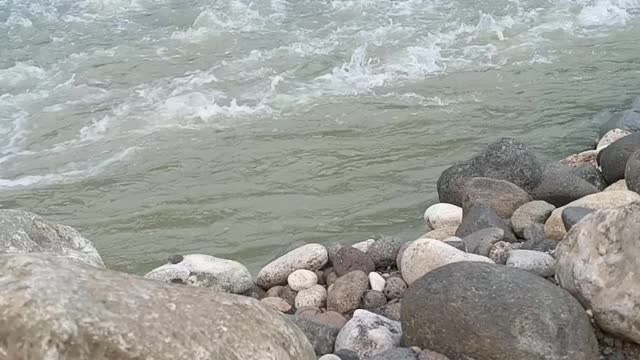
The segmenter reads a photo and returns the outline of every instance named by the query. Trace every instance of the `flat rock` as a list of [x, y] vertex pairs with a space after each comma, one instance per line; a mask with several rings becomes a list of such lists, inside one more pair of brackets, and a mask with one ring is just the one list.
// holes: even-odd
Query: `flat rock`
[[366, 359], [384, 351], [398, 346], [402, 335], [400, 323], [365, 310], [357, 309], [352, 317], [340, 331], [336, 339], [335, 348], [336, 352], [343, 349], [350, 350], [356, 352], [361, 359]]
[[568, 230], [588, 215], [595, 211], [595, 210], [587, 208], [579, 207], [566, 207], [562, 212], [561, 216], [564, 228], [567, 232]]
[[288, 276], [287, 281], [288, 285], [295, 291], [300, 291], [311, 287], [317, 284], [318, 280], [316, 273], [312, 271], [304, 269], [300, 269], [293, 272]]
[[548, 218], [556, 207], [555, 205], [550, 204], [545, 201], [538, 200], [536, 201], [528, 202], [517, 209], [513, 214], [511, 218], [511, 223], [514, 233], [523, 238], [525, 229], [533, 224], [543, 224]]
[[434, 270], [440, 267], [454, 262], [471, 261], [487, 262], [492, 263], [494, 262], [487, 257], [463, 252], [441, 242], [433, 239], [418, 239], [409, 246], [402, 257], [402, 276], [405, 282], [409, 285], [416, 280], [429, 272]]
[[635, 151], [629, 158], [626, 165], [625, 170], [625, 185], [628, 189], [637, 193], [640, 193], [640, 151]]
[[601, 151], [598, 155], [598, 163], [602, 169], [602, 173], [607, 183], [611, 184], [619, 180], [624, 178], [627, 161], [634, 152], [640, 150], [640, 132], [636, 132], [616, 141]]
[[2, 210], [0, 212], [0, 254], [25, 253], [52, 253], [71, 258], [86, 264], [101, 268], [105, 267], [101, 257], [92, 243], [72, 227], [53, 223], [48, 221], [36, 214], [20, 210]]
[[343, 247], [336, 253], [333, 265], [334, 271], [337, 273], [338, 277], [342, 276], [351, 271], [360, 270], [367, 274], [375, 270], [375, 266], [371, 257], [367, 254], [359, 250], [352, 247]]
[[362, 295], [368, 288], [368, 277], [364, 272], [357, 270], [346, 274], [343, 276], [338, 278], [332, 288], [329, 292], [327, 300], [327, 310], [334, 311], [344, 314], [358, 308], [361, 302]]
[[293, 315], [289, 315], [288, 319], [292, 322], [299, 328], [300, 328], [314, 348], [316, 355], [323, 355], [332, 353], [335, 345], [336, 338], [339, 332], [338, 328], [304, 317]]
[[284, 313], [288, 313], [292, 312], [293, 309], [291, 305], [287, 303], [284, 299], [277, 297], [267, 297], [260, 300], [263, 304], [265, 304], [275, 310]]
[[508, 181], [482, 177], [472, 178], [465, 182], [462, 199], [462, 206], [465, 212], [473, 205], [478, 204], [485, 204], [491, 208], [502, 218], [510, 218], [514, 211], [522, 205], [527, 203], [532, 200], [528, 193], [516, 185]]
[[429, 238], [443, 241], [444, 240], [450, 237], [455, 236], [458, 227], [444, 227], [442, 228], [436, 229], [428, 232], [421, 236], [423, 238]]
[[311, 307], [323, 307], [326, 305], [327, 297], [327, 292], [325, 288], [321, 285], [315, 285], [311, 287], [300, 291], [299, 291], [295, 297], [295, 307], [298, 308], [313, 306]]
[[549, 277], [554, 275], [556, 262], [552, 256], [543, 252], [528, 250], [512, 250], [506, 262], [506, 266], [528, 271], [537, 275], [544, 277]]
[[245, 266], [238, 262], [202, 254], [191, 254], [184, 255], [182, 261], [174, 264], [169, 263], [156, 268], [144, 275], [145, 278], [151, 279], [168, 283], [181, 283], [185, 284], [189, 283], [189, 278], [194, 274], [203, 276], [210, 279], [208, 283], [200, 287], [209, 287], [213, 285], [220, 287], [223, 291], [238, 294], [245, 292], [253, 287], [253, 281], [250, 272]]
[[613, 191], [626, 190], [630, 190], [627, 185], [626, 180], [627, 179], [621, 179], [612, 184], [607, 187], [606, 187], [604, 191]]
[[417, 354], [412, 350], [408, 348], [394, 348], [382, 352], [377, 354], [370, 358], [370, 360], [417, 360]]
[[608, 191], [590, 195], [554, 210], [549, 218], [545, 223], [545, 230], [546, 238], [556, 240], [560, 240], [565, 236], [566, 232], [561, 216], [563, 210], [567, 207], [582, 207], [596, 210], [616, 207], [625, 205], [635, 201], [640, 201], [640, 195], [631, 191]]
[[462, 238], [480, 230], [488, 228], [500, 228], [504, 230], [504, 240], [510, 242], [515, 242], [516, 238], [512, 231], [510, 222], [508, 222], [503, 219], [491, 208], [485, 204], [475, 204], [465, 211], [462, 223], [455, 232], [455, 236]]
[[455, 359], [461, 354], [476, 359], [511, 360], [515, 359], [584, 360], [598, 360], [597, 342], [587, 314], [576, 300], [569, 294], [546, 280], [526, 271], [492, 264], [476, 262], [459, 262], [440, 267], [414, 282], [405, 293], [401, 313], [404, 345], [430, 349]]
[[182, 359], [262, 360], [267, 359], [316, 360], [313, 349], [301, 330], [280, 314], [253, 298], [223, 293], [213, 293], [208, 289], [184, 287], [145, 279], [141, 277], [92, 267], [67, 258], [40, 254], [0, 256], [0, 340], [0, 354], [7, 359], [63, 359], [67, 360], [102, 359], [136, 360], [141, 359], [169, 360]]
[[499, 228], [487, 228], [475, 232], [467, 236], [462, 239], [464, 243], [467, 252], [484, 256], [488, 256], [491, 248], [495, 243], [504, 239], [504, 230]]
[[386, 237], [375, 241], [370, 248], [367, 254], [372, 260], [376, 269], [385, 269], [394, 265], [396, 260], [397, 254], [403, 243], [403, 242], [395, 238]]
[[596, 149], [598, 152], [602, 150], [607, 147], [614, 142], [626, 136], [631, 134], [631, 132], [627, 130], [616, 128], [617, 129], [612, 129], [602, 136], [598, 142]]
[[386, 281], [381, 275], [375, 272], [372, 272], [368, 274], [370, 286], [372, 290], [383, 291]]
[[403, 279], [397, 276], [391, 276], [387, 281], [383, 290], [384, 294], [388, 300], [398, 299], [402, 297], [407, 287], [407, 285]]
[[532, 192], [533, 197], [537, 200], [542, 200], [555, 206], [562, 206], [588, 195], [601, 191], [590, 183], [573, 173], [570, 167], [558, 164], [548, 164], [544, 169], [542, 179], [539, 184]]
[[599, 137], [601, 138], [605, 136], [608, 132], [614, 129], [621, 129], [630, 131], [635, 132], [640, 130], [640, 110], [635, 109], [631, 109], [622, 111], [610, 113], [610, 117], [608, 121], [601, 126], [599, 132]]
[[555, 251], [558, 261], [556, 278], [561, 286], [569, 291], [581, 301], [584, 307], [591, 310], [597, 324], [605, 331], [640, 344], [640, 314], [637, 310], [640, 306], [640, 274], [637, 270], [640, 266], [640, 249], [638, 245], [640, 230], [640, 203], [635, 202], [624, 206], [597, 211], [573, 227]]
[[457, 227], [462, 220], [463, 211], [461, 207], [452, 204], [444, 203], [438, 203], [430, 206], [424, 213], [424, 222], [433, 229], [437, 229], [445, 227]]
[[385, 295], [381, 291], [371, 290], [367, 290], [363, 293], [362, 300], [362, 309], [373, 309], [378, 308], [383, 306], [387, 303], [387, 299]]
[[323, 246], [319, 244], [308, 244], [291, 251], [271, 262], [260, 270], [256, 278], [256, 284], [264, 289], [270, 288], [276, 285], [281, 285], [285, 284], [289, 275], [295, 271], [301, 269], [305, 269], [313, 271], [321, 269], [328, 261], [328, 256], [327, 249]]
[[594, 167], [598, 167], [597, 160], [597, 156], [598, 152], [595, 150], [589, 150], [579, 153], [571, 155], [564, 159], [559, 161], [560, 164], [568, 165], [574, 167], [585, 165], [589, 165]]

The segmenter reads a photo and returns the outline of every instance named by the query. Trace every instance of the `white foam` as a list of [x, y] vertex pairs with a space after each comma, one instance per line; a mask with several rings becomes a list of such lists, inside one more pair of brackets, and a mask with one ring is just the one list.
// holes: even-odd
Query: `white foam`
[[629, 14], [629, 10], [636, 10], [640, 8], [640, 0], [596, 0], [584, 6], [578, 16], [578, 19], [583, 26], [600, 26], [604, 25], [613, 26], [620, 26], [625, 25], [629, 18], [633, 15]]
[[48, 73], [43, 68], [25, 63], [19, 62], [12, 67], [5, 69], [0, 69], [0, 91], [5, 92], [9, 92], [17, 88], [21, 88], [32, 87], [38, 84], [38, 82], [46, 78]]

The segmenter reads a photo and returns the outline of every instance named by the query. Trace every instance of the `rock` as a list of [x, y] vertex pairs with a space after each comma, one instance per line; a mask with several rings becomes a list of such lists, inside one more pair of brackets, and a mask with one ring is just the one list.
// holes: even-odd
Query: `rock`
[[504, 240], [504, 230], [499, 228], [487, 228], [475, 232], [467, 236], [462, 239], [465, 245], [467, 252], [487, 257], [494, 243]]
[[438, 203], [430, 206], [424, 213], [424, 222], [433, 229], [437, 229], [445, 227], [457, 227], [462, 220], [463, 211], [461, 207], [452, 204], [444, 203]]
[[311, 306], [306, 306], [308, 307], [302, 307], [298, 308], [295, 312], [295, 315], [300, 316], [311, 318], [314, 318], [314, 316], [321, 313], [321, 312], [320, 308]]
[[393, 276], [388, 279], [383, 290], [384, 294], [388, 300], [398, 299], [402, 297], [407, 287], [407, 285], [403, 279], [397, 276]]
[[542, 225], [546, 221], [556, 207], [555, 206], [544, 201], [537, 200], [525, 204], [518, 208], [512, 215], [511, 220], [512, 229], [518, 236], [523, 237], [525, 229], [533, 224], [541, 223]]
[[625, 205], [635, 201], [640, 201], [640, 195], [630, 191], [608, 191], [590, 195], [559, 208], [553, 211], [551, 215], [545, 224], [545, 230], [546, 238], [556, 240], [561, 240], [566, 232], [561, 217], [563, 210], [568, 207], [582, 207], [596, 210], [616, 207]]
[[577, 207], [567, 207], [562, 211], [561, 216], [562, 221], [565, 229], [567, 231], [576, 224], [588, 215], [595, 211], [587, 208]]
[[297, 308], [313, 306], [314, 307], [323, 307], [326, 305], [327, 297], [327, 292], [325, 288], [321, 285], [315, 285], [309, 288], [305, 289], [298, 292], [295, 298], [295, 307]]
[[336, 338], [339, 332], [338, 328], [325, 324], [316, 321], [311, 319], [294, 315], [289, 315], [288, 319], [292, 321], [298, 328], [300, 328], [314, 348], [316, 355], [322, 355], [332, 353], [334, 348]]
[[338, 277], [338, 275], [334, 272], [336, 271], [332, 271], [327, 277], [327, 286], [334, 284]]
[[345, 349], [341, 350], [337, 351], [333, 354], [338, 355], [341, 360], [360, 360], [360, 359], [357, 353], [353, 351]]
[[342, 247], [336, 254], [333, 265], [335, 271], [339, 277], [340, 277], [351, 271], [360, 270], [367, 274], [375, 270], [375, 266], [370, 256], [360, 250], [350, 247]]
[[640, 193], [640, 151], [635, 151], [629, 158], [626, 165], [625, 170], [625, 183], [626, 188], [637, 193]]
[[362, 308], [367, 309], [373, 309], [378, 308], [384, 306], [387, 302], [387, 298], [382, 292], [374, 290], [366, 290], [362, 297]]
[[324, 280], [324, 272], [321, 270], [320, 270], [315, 271], [315, 272], [317, 279], [317, 283], [321, 285], [326, 285], [326, 283]]
[[366, 274], [360, 270], [356, 270], [348, 273], [345, 275], [337, 279], [333, 287], [329, 292], [327, 302], [327, 310], [336, 311], [343, 314], [358, 308], [360, 304], [363, 293], [368, 289], [368, 278]]
[[602, 136], [598, 142], [596, 149], [598, 152], [602, 150], [614, 142], [626, 136], [631, 134], [631, 132], [627, 130], [616, 128], [617, 129], [612, 129]]
[[598, 359], [597, 343], [588, 317], [578, 302], [569, 294], [548, 281], [526, 271], [481, 262], [459, 262], [440, 267], [414, 282], [405, 293], [401, 314], [404, 344], [432, 350], [453, 358], [463, 354], [478, 359], [508, 360], [517, 359], [571, 359], [594, 360]]
[[554, 275], [556, 262], [553, 257], [543, 252], [528, 250], [512, 250], [506, 262], [506, 266], [508, 266], [527, 271], [543, 277], [549, 277]]
[[350, 350], [356, 352], [360, 358], [365, 359], [399, 345], [402, 332], [399, 322], [393, 321], [369, 311], [359, 309], [354, 312], [353, 316], [340, 331], [336, 339], [335, 348], [336, 352], [343, 349]]
[[488, 257], [497, 264], [505, 264], [509, 256], [510, 251], [512, 250], [510, 244], [503, 241], [501, 241], [494, 244], [491, 249]]
[[168, 283], [187, 283], [188, 278], [194, 274], [201, 274], [206, 277], [212, 279], [212, 283], [220, 287], [223, 291], [238, 294], [245, 292], [253, 287], [253, 281], [248, 269], [239, 262], [234, 261], [201, 254], [191, 254], [189, 255], [184, 255], [182, 261], [175, 264], [169, 263], [156, 268], [144, 275], [145, 278], [151, 279]]
[[615, 191], [626, 190], [630, 190], [627, 185], [626, 180], [627, 179], [622, 179], [608, 186], [604, 191]]
[[396, 260], [397, 254], [403, 243], [399, 240], [394, 238], [383, 238], [374, 242], [373, 244], [367, 253], [369, 255], [377, 269], [385, 269], [394, 265]]
[[462, 251], [467, 252], [467, 250], [466, 246], [464, 242], [461, 238], [455, 236], [451, 236], [453, 237], [448, 238], [443, 241], [444, 243]]
[[86, 264], [101, 268], [105, 267], [101, 257], [92, 243], [73, 228], [68, 226], [52, 223], [33, 213], [20, 210], [10, 210], [0, 209], [0, 254], [27, 253], [51, 253], [71, 258]]
[[[427, 350], [423, 350], [425, 351], [420, 352], [417, 357], [417, 360], [450, 360], [447, 356], [431, 351]], [[459, 360], [473, 360], [465, 356], [464, 356]], [[468, 358], [464, 359], [464, 357]]]
[[467, 261], [477, 261], [494, 263], [489, 258], [473, 254], [463, 252], [441, 242], [433, 239], [418, 239], [411, 244], [406, 250], [402, 258], [402, 276], [406, 283], [410, 285], [414, 281], [431, 271], [437, 268], [454, 262]]
[[601, 139], [610, 131], [614, 129], [620, 129], [635, 132], [640, 130], [640, 110], [633, 109], [622, 111], [614, 112], [610, 115], [610, 119], [600, 127], [599, 135]]
[[137, 276], [91, 267], [63, 257], [40, 254], [0, 256], [0, 339], [4, 339], [0, 348], [5, 359], [117, 359], [121, 360], [148, 359], [164, 360], [189, 359], [261, 360], [266, 359], [316, 359], [313, 349], [301, 331], [288, 320], [255, 299], [223, 293], [212, 293], [209, 289], [193, 288], [186, 292], [183, 287], [145, 279]]
[[167, 258], [168, 262], [172, 264], [177, 264], [181, 262], [184, 258], [182, 255], [172, 255]]
[[410, 241], [403, 244], [398, 252], [398, 254], [396, 258], [396, 265], [399, 271], [400, 269], [401, 271], [401, 262], [402, 256], [407, 247], [413, 242], [411, 241]]
[[525, 241], [522, 245], [520, 249], [523, 250], [530, 250], [542, 252], [549, 252], [553, 251], [556, 247], [559, 241], [541, 238], [539, 239], [533, 239]]
[[364, 253], [367, 253], [372, 245], [374, 244], [375, 240], [373, 239], [369, 239], [352, 245], [351, 247], [359, 250]]
[[260, 300], [260, 301], [275, 310], [284, 313], [289, 313], [293, 310], [292, 306], [285, 301], [285, 300], [278, 297], [267, 297]]
[[484, 204], [475, 204], [466, 211], [461, 224], [456, 231], [455, 236], [463, 238], [477, 231], [488, 228], [500, 228], [504, 230], [504, 240], [510, 242], [515, 242], [516, 238], [511, 229], [511, 225], [497, 215], [497, 213], [491, 208]]
[[300, 269], [305, 269], [313, 271], [321, 269], [328, 261], [328, 256], [326, 248], [319, 244], [308, 244], [291, 251], [271, 262], [261, 269], [258, 274], [256, 280], [256, 284], [264, 289], [272, 287], [276, 285], [281, 285], [285, 284], [289, 275], [293, 272]]
[[261, 288], [254, 284], [253, 284], [251, 288], [240, 294], [242, 295], [254, 298], [258, 300], [260, 300], [266, 297], [266, 292]]
[[585, 164], [583, 165], [579, 165], [575, 167], [570, 167], [572, 173], [586, 181], [601, 191], [605, 189], [607, 185], [606, 181], [603, 176], [599, 169], [595, 166], [590, 164]]
[[334, 311], [329, 311], [325, 312], [319, 313], [310, 317], [311, 318], [317, 321], [340, 329], [346, 324], [347, 320], [340, 314]]
[[316, 274], [312, 271], [304, 269], [300, 269], [293, 272], [288, 276], [287, 281], [288, 285], [295, 291], [300, 291], [311, 287], [317, 284], [318, 279]]
[[421, 236], [423, 238], [429, 238], [439, 240], [444, 240], [450, 237], [455, 236], [457, 229], [457, 227], [444, 227], [434, 230], [430, 231]]
[[485, 204], [494, 210], [502, 218], [510, 218], [513, 213], [518, 207], [531, 201], [532, 200], [528, 193], [516, 185], [508, 181], [482, 177], [477, 177], [466, 180], [462, 194], [462, 205], [465, 212], [473, 205], [478, 204]]
[[342, 245], [338, 243], [333, 243], [335, 244], [332, 244], [327, 247], [328, 257], [330, 263], [333, 264], [335, 259], [335, 256], [339, 250], [343, 247]]
[[417, 360], [417, 354], [412, 350], [408, 348], [394, 348], [382, 352], [377, 354], [370, 358], [370, 360]]
[[282, 288], [279, 298], [280, 297], [286, 301], [293, 307], [295, 306], [295, 300], [297, 296], [297, 292], [293, 290], [287, 285]]
[[591, 310], [597, 324], [605, 331], [640, 344], [640, 281], [640, 274], [637, 270], [640, 265], [640, 248], [638, 244], [638, 235], [640, 231], [640, 203], [635, 202], [624, 206], [597, 211], [573, 227], [555, 251], [558, 261], [556, 277], [559, 284], [579, 299], [586, 308]]
[[574, 174], [568, 166], [550, 164], [545, 167], [542, 178], [539, 184], [532, 192], [533, 197], [537, 200], [542, 200], [555, 206], [562, 206], [588, 195], [601, 191], [590, 183]]
[[389, 301], [386, 305], [376, 310], [375, 312], [382, 316], [395, 321], [400, 321], [401, 299], [395, 299]]
[[284, 287], [282, 286], [275, 286], [266, 291], [266, 296], [264, 297], [281, 297], [280, 295]]
[[592, 167], [597, 167], [597, 160], [596, 160], [598, 152], [595, 150], [590, 150], [579, 153], [571, 155], [558, 163], [562, 164], [567, 165], [574, 167], [585, 165], [594, 166]]
[[381, 275], [375, 272], [371, 272], [368, 276], [371, 289], [374, 290], [379, 291], [383, 291], [386, 281]]
[[457, 163], [444, 171], [438, 180], [437, 186], [440, 202], [458, 205], [462, 205], [462, 192], [465, 182], [469, 179], [476, 177], [485, 177], [508, 181], [518, 186], [528, 192], [534, 189], [540, 180], [542, 171], [540, 166], [534, 155], [522, 144], [512, 139], [504, 138], [491, 144], [469, 160]]
[[619, 180], [624, 178], [627, 161], [634, 152], [640, 150], [640, 132], [634, 133], [616, 141], [601, 151], [598, 155], [598, 163], [602, 169], [602, 173], [607, 183], [611, 184]]
[[339, 356], [332, 354], [327, 354], [322, 356], [317, 360], [342, 360]]
[[533, 223], [527, 227], [524, 231], [523, 234], [523, 238], [527, 241], [533, 241], [537, 242], [543, 240], [545, 235], [544, 232], [544, 224], [542, 223]]

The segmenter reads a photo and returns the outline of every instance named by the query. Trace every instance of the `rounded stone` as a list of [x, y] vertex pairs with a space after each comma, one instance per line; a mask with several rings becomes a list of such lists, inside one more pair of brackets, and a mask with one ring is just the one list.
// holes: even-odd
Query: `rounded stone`
[[463, 191], [462, 206], [465, 211], [474, 204], [484, 204], [493, 209], [502, 218], [509, 218], [518, 207], [532, 200], [528, 193], [516, 185], [508, 181], [482, 177], [470, 178], [465, 184]]
[[625, 183], [626, 188], [637, 193], [640, 193], [640, 151], [635, 151], [629, 158], [626, 164], [625, 171]]
[[395, 238], [383, 238], [374, 242], [367, 253], [371, 258], [374, 264], [377, 269], [385, 269], [394, 265], [398, 252], [402, 245], [401, 241]]
[[469, 208], [465, 209], [465, 213], [461, 224], [456, 231], [455, 236], [463, 238], [482, 229], [491, 228], [501, 228], [504, 232], [504, 240], [510, 242], [515, 242], [516, 238], [511, 228], [511, 224], [500, 217], [492, 208], [485, 204], [479, 203], [473, 205]]
[[339, 277], [344, 275], [349, 272], [357, 270], [363, 271], [367, 274], [375, 270], [375, 266], [370, 256], [363, 252], [352, 247], [342, 247], [336, 254], [333, 265], [335, 271]]
[[388, 279], [383, 290], [383, 292], [387, 299], [390, 300], [402, 298], [404, 293], [407, 288], [407, 285], [403, 279], [397, 276], [393, 276]]
[[336, 337], [339, 331], [340, 330], [327, 324], [321, 323], [313, 319], [302, 317], [295, 315], [288, 315], [287, 318], [297, 326], [305, 335], [313, 347], [317, 355], [323, 355], [333, 352]]
[[290, 313], [292, 310], [292, 306], [285, 301], [284, 299], [277, 297], [266, 297], [260, 300], [260, 301], [265, 304], [277, 311], [284, 313]]
[[565, 230], [568, 231], [576, 224], [588, 215], [595, 211], [587, 208], [579, 207], [567, 207], [562, 211], [561, 216], [562, 220]]
[[445, 227], [457, 227], [460, 223], [462, 221], [463, 211], [461, 207], [452, 204], [444, 203], [438, 203], [427, 208], [424, 214], [424, 222], [433, 229], [437, 229]]
[[375, 309], [384, 306], [387, 302], [387, 298], [382, 292], [374, 290], [367, 290], [363, 293], [362, 300], [362, 308], [367, 309]]
[[466, 252], [467, 252], [483, 256], [488, 256], [491, 248], [493, 244], [504, 239], [504, 230], [499, 228], [487, 228], [475, 232], [467, 236], [462, 239], [465, 245]]
[[338, 329], [340, 329], [345, 325], [347, 321], [344, 316], [343, 316], [337, 312], [333, 311], [328, 311], [326, 312], [322, 312], [311, 317], [319, 322], [327, 324], [332, 326]]
[[411, 246], [412, 241], [408, 241], [410, 242], [405, 242], [401, 247], [396, 258], [396, 267], [399, 269], [397, 270], [401, 270], [401, 263], [402, 257], [406, 249], [410, 244]]
[[288, 285], [295, 291], [300, 291], [311, 287], [317, 284], [318, 279], [316, 273], [312, 271], [304, 269], [300, 269], [293, 272], [288, 276], [287, 281]]
[[379, 291], [383, 291], [386, 281], [381, 275], [376, 272], [370, 272], [368, 276], [371, 289], [374, 290]]
[[370, 358], [370, 360], [417, 360], [417, 354], [412, 349], [406, 348], [393, 348], [377, 354]]
[[354, 312], [353, 316], [340, 331], [336, 339], [335, 348], [336, 352], [344, 349], [356, 352], [361, 359], [366, 359], [383, 351], [399, 346], [402, 330], [399, 322], [391, 320], [371, 312], [359, 309]]
[[637, 132], [620, 139], [616, 141], [601, 151], [598, 155], [598, 162], [602, 170], [602, 173], [607, 183], [611, 184], [619, 180], [624, 178], [627, 161], [634, 152], [640, 150], [640, 133]]
[[595, 150], [589, 150], [583, 152], [571, 155], [564, 159], [559, 162], [561, 164], [568, 165], [574, 167], [585, 165], [593, 166], [594, 167], [598, 167], [597, 160], [596, 160], [598, 152]]
[[512, 250], [509, 254], [505, 265], [527, 271], [543, 277], [549, 277], [554, 275], [555, 273], [556, 260], [550, 255], [542, 252], [529, 250]]
[[359, 250], [363, 252], [364, 253], [368, 253], [369, 250], [374, 243], [376, 241], [373, 239], [368, 239], [363, 241], [362, 241], [355, 244], [351, 245], [351, 247]]
[[503, 241], [501, 241], [494, 244], [491, 249], [488, 257], [497, 264], [505, 264], [509, 256], [510, 251], [512, 251], [511, 244]]
[[338, 276], [334, 270], [327, 275], [327, 282], [326, 280], [327, 286], [334, 284], [338, 277]]
[[321, 285], [314, 285], [310, 287], [302, 290], [298, 292], [294, 300], [296, 308], [307, 307], [316, 307], [320, 308], [326, 306], [327, 297], [327, 293], [325, 288]]
[[545, 166], [542, 179], [537, 187], [533, 190], [532, 195], [536, 200], [543, 200], [555, 206], [562, 206], [588, 195], [599, 192], [600, 189], [574, 173], [574, 169], [565, 165], [551, 163]]
[[332, 354], [327, 354], [322, 356], [317, 360], [342, 360], [341, 358], [336, 355]]
[[430, 231], [421, 236], [423, 238], [430, 238], [443, 241], [444, 240], [450, 237], [455, 236], [458, 227], [455, 227], [452, 226], [448, 227], [444, 227]]
[[607, 185], [606, 181], [603, 176], [600, 170], [595, 166], [585, 164], [574, 167], [570, 167], [571, 172], [575, 175], [591, 184], [601, 191], [605, 189]]
[[327, 310], [334, 311], [344, 314], [359, 307], [363, 293], [368, 289], [368, 277], [364, 272], [357, 270], [348, 273], [345, 275], [337, 279], [335, 283], [329, 292], [327, 300]]
[[518, 208], [513, 214], [511, 218], [512, 229], [518, 236], [523, 237], [525, 229], [533, 224], [544, 224], [556, 207], [553, 205], [541, 200], [537, 200], [525, 204]]
[[313, 271], [321, 269], [328, 261], [328, 256], [326, 248], [319, 244], [308, 244], [291, 251], [271, 262], [260, 270], [256, 278], [256, 284], [264, 289], [270, 288], [276, 285], [281, 285], [285, 284], [289, 275], [293, 272], [300, 269], [305, 269]]
[[282, 286], [275, 286], [266, 291], [266, 297], [280, 297], [280, 295], [284, 287]]

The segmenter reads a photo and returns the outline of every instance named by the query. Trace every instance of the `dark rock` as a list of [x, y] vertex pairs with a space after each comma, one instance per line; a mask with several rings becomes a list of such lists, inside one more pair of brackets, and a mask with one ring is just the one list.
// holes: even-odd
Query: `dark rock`
[[168, 262], [172, 264], [177, 264], [183, 261], [184, 257], [181, 255], [172, 255], [168, 257]]
[[543, 252], [549, 252], [554, 250], [558, 246], [558, 241], [554, 240], [547, 239], [543, 239], [531, 240], [526, 241], [522, 244], [521, 249], [526, 250], [531, 250]]
[[394, 266], [398, 252], [403, 244], [401, 241], [395, 238], [382, 238], [374, 242], [367, 253], [371, 258], [374, 264], [377, 269], [385, 269]]
[[567, 207], [562, 210], [561, 218], [566, 231], [568, 232], [570, 228], [571, 228], [581, 220], [588, 215], [595, 211], [587, 208], [577, 207]]
[[574, 167], [570, 167], [573, 174], [581, 178], [597, 188], [601, 191], [607, 187], [607, 183], [599, 169], [592, 165], [588, 164], [585, 164]]
[[467, 252], [467, 249], [465, 244], [463, 240], [459, 238], [454, 236], [444, 240], [443, 242], [459, 250]]
[[282, 287], [279, 297], [283, 299], [293, 307], [291, 308], [295, 308], [295, 299], [297, 295], [297, 292], [292, 289], [289, 285], [287, 285]]
[[609, 131], [617, 128], [630, 131], [635, 132], [640, 130], [640, 110], [636, 109], [627, 110], [618, 112], [614, 112], [610, 114], [610, 119], [600, 127], [599, 136], [600, 138], [604, 136]]
[[387, 278], [383, 292], [387, 299], [389, 300], [401, 298], [407, 288], [407, 284], [405, 282], [401, 277], [397, 276]]
[[334, 311], [344, 314], [358, 308], [361, 302], [362, 295], [368, 288], [369, 283], [368, 276], [363, 272], [359, 270], [349, 272], [349, 273], [337, 279], [328, 295], [327, 302], [327, 310]]
[[485, 177], [508, 181], [529, 192], [537, 186], [541, 178], [542, 170], [534, 155], [528, 150], [526, 146], [512, 139], [504, 138], [491, 144], [469, 160], [455, 164], [444, 171], [438, 180], [437, 186], [440, 202], [453, 204], [458, 206], [462, 205], [463, 187], [466, 181], [474, 177]]
[[241, 294], [242, 295], [254, 298], [260, 300], [265, 297], [266, 297], [266, 291], [254, 284], [254, 286], [249, 289]]
[[433, 350], [455, 359], [462, 354], [478, 359], [509, 360], [515, 359], [584, 360], [598, 360], [597, 344], [590, 321], [583, 308], [570, 294], [546, 280], [526, 271], [497, 265], [478, 262], [457, 262], [435, 269], [413, 283], [405, 294], [401, 311], [403, 334], [403, 344]]
[[524, 204], [532, 200], [528, 193], [516, 185], [508, 181], [482, 177], [472, 178], [465, 182], [463, 191], [462, 204], [463, 210], [467, 210], [471, 205], [478, 204], [485, 204], [494, 209], [499, 216], [503, 218], [510, 218], [515, 210]]
[[417, 360], [417, 354], [412, 350], [408, 348], [393, 348], [395, 349], [390, 349], [383, 352], [377, 354], [370, 358], [370, 360]]
[[599, 153], [597, 159], [602, 171], [604, 177], [608, 184], [612, 184], [617, 181], [624, 178], [627, 161], [634, 152], [640, 150], [640, 132], [635, 132], [614, 142]]
[[500, 228], [487, 228], [475, 232], [467, 236], [462, 239], [465, 244], [466, 248], [468, 252], [484, 256], [488, 256], [490, 251], [493, 244], [504, 239], [504, 230]]
[[336, 338], [339, 332], [338, 328], [325, 324], [319, 322], [309, 318], [293, 315], [287, 315], [288, 319], [292, 321], [299, 328], [300, 328], [314, 348], [316, 355], [321, 355], [328, 354], [333, 352]]
[[542, 179], [537, 187], [533, 190], [532, 194], [535, 199], [544, 201], [558, 207], [564, 205], [588, 195], [601, 191], [590, 183], [573, 173], [572, 169], [566, 165], [556, 164], [548, 164], [544, 169]]
[[359, 270], [367, 274], [375, 270], [375, 266], [371, 257], [367, 254], [359, 250], [352, 247], [343, 247], [336, 253], [333, 265], [334, 270], [337, 274], [340, 277], [352, 271]]
[[362, 308], [367, 309], [373, 309], [378, 308], [384, 306], [387, 302], [387, 298], [382, 292], [374, 290], [366, 290], [362, 297]]
[[402, 331], [400, 323], [389, 319], [375, 313], [361, 309], [354, 310], [353, 316], [340, 331], [336, 339], [335, 346], [335, 350], [346, 349], [354, 351], [363, 359], [367, 359], [376, 354], [399, 346], [401, 338]]
[[455, 235], [461, 238], [463, 238], [473, 233], [483, 229], [496, 227], [504, 230], [504, 239], [508, 242], [515, 242], [516, 238], [512, 231], [510, 224], [503, 219], [491, 208], [485, 204], [475, 204], [465, 211], [462, 222], [456, 231]]
[[544, 229], [544, 224], [542, 223], [534, 223], [525, 228], [525, 229], [523, 233], [523, 238], [528, 241], [532, 241], [537, 242], [543, 240], [544, 240], [545, 236]]
[[337, 350], [334, 354], [338, 356], [341, 360], [360, 360], [360, 359], [357, 353], [353, 351], [345, 349]]
[[625, 181], [628, 189], [637, 193], [640, 193], [640, 151], [635, 151], [629, 158], [626, 165], [625, 172]]

